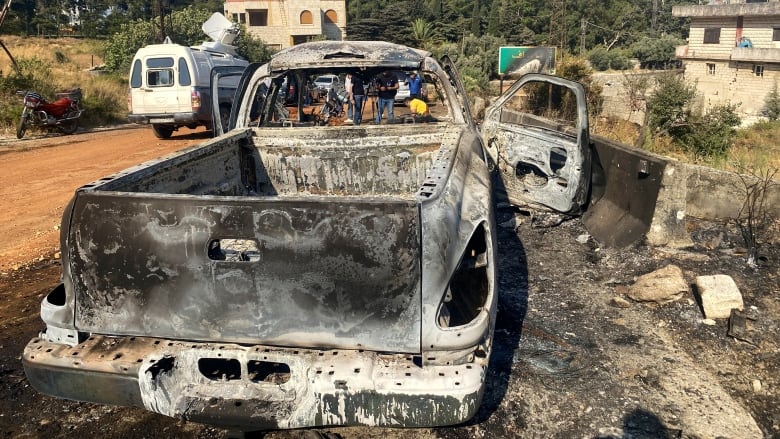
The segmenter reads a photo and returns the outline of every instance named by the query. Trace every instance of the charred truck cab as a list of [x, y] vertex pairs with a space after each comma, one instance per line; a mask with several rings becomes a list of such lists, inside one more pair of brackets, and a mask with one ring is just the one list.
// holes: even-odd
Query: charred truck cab
[[[461, 83], [450, 62], [434, 60], [428, 52], [383, 42], [321, 42], [305, 43], [278, 53], [267, 65], [250, 65], [244, 72], [214, 71], [212, 85], [242, 74], [229, 121], [213, 125], [224, 134], [201, 145], [132, 168], [79, 188], [64, 214], [61, 234], [63, 283], [44, 299], [40, 313], [48, 328], [29, 343], [22, 356], [27, 378], [38, 391], [62, 398], [141, 407], [168, 416], [236, 429], [259, 430], [348, 425], [416, 427], [455, 424], [471, 419], [480, 405], [492, 346], [497, 297], [491, 153], [476, 130]], [[370, 124], [372, 95], [363, 110], [365, 125], [346, 125], [333, 116], [324, 122], [305, 85], [321, 74], [361, 74], [366, 80], [386, 70], [417, 71], [429, 87], [431, 117], [420, 121], [397, 106], [395, 123]], [[495, 131], [496, 160], [506, 154]]]

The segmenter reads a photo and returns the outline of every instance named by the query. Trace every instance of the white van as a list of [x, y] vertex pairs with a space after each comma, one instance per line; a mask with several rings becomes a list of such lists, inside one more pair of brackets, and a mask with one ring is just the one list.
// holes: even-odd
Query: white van
[[[210, 87], [211, 70], [218, 66], [235, 66], [246, 67], [249, 63], [235, 53], [235, 48], [230, 44], [238, 34], [238, 28], [219, 13], [215, 13], [203, 26], [204, 30], [214, 41], [191, 47], [174, 44], [167, 40], [165, 44], [149, 45], [138, 50], [132, 62], [129, 81], [130, 89], [128, 98], [129, 122], [152, 125], [155, 135], [162, 139], [168, 138], [181, 126], [192, 128], [202, 125], [212, 130], [212, 111]], [[226, 84], [223, 80], [220, 84], [220, 120], [229, 117], [230, 107], [236, 84]]]

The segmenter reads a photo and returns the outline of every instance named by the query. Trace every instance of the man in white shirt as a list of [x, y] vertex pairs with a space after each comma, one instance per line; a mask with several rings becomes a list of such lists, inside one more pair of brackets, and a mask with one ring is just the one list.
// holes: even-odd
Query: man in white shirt
[[[353, 104], [352, 99], [348, 99], [347, 106], [348, 104], [347, 113], [347, 118], [344, 123], [353, 123]], [[344, 83], [346, 92], [351, 94], [352, 86], [352, 74], [347, 72], [346, 78]]]

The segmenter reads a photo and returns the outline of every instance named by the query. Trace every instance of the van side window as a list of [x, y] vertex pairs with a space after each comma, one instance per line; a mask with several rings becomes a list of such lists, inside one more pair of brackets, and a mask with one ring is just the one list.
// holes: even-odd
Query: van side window
[[133, 88], [138, 88], [142, 86], [142, 71], [141, 73], [142, 67], [140, 60], [135, 60], [133, 64], [130, 80], [130, 86]]
[[179, 85], [183, 86], [187, 86], [191, 85], [191, 79], [189, 70], [185, 59], [180, 57], [178, 61], [179, 77]]

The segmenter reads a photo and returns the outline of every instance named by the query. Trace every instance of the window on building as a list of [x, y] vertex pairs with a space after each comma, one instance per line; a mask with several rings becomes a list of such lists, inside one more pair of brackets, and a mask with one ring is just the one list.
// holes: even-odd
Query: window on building
[[246, 14], [244, 13], [234, 13], [232, 14], [233, 18], [233, 22], [237, 23], [246, 24]]
[[708, 63], [706, 64], [707, 70], [707, 74], [710, 75], [715, 75], [715, 64], [713, 63]]
[[309, 24], [307, 25], [313, 24], [313, 17], [311, 12], [307, 10], [300, 13], [300, 24]]
[[703, 44], [719, 44], [720, 34], [721, 28], [705, 28], [704, 33], [704, 37]]
[[328, 23], [334, 24], [338, 23], [338, 17], [337, 12], [331, 9], [325, 12], [325, 22]]
[[759, 77], [763, 77], [764, 73], [764, 65], [753, 65], [753, 72], [755, 76]]
[[249, 26], [268, 26], [268, 9], [263, 9], [259, 10], [248, 10], [249, 18]]
[[772, 41], [780, 41], [780, 28], [773, 28], [773, 36]]

